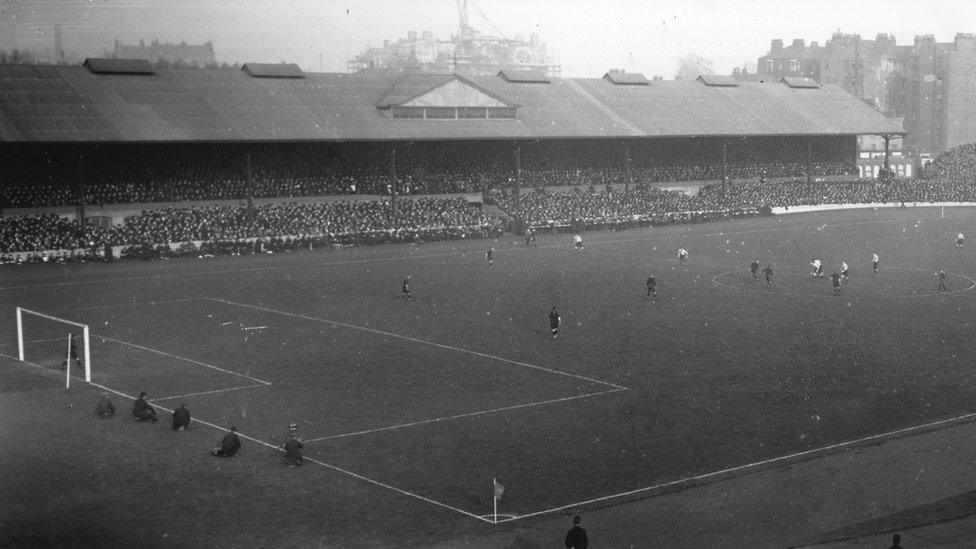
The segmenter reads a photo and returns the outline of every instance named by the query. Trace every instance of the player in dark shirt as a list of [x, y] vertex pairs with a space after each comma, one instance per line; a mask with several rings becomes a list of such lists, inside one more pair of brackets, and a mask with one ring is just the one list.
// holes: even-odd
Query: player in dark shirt
[[647, 297], [651, 297], [655, 302], [657, 298], [657, 288], [656, 281], [654, 276], [649, 276], [646, 282], [647, 288]]
[[549, 321], [552, 334], [552, 339], [557, 337], [559, 327], [561, 323], [561, 318], [558, 311], [556, 306], [554, 306], [549, 314]]
[[402, 299], [411, 300], [411, 295], [409, 285], [411, 276], [409, 274], [406, 279], [404, 279], [402, 283], [401, 294]]
[[939, 278], [938, 294], [939, 293], [946, 291], [946, 275], [944, 270], [940, 270], [937, 274]]
[[832, 288], [835, 295], [839, 295], [841, 284], [841, 275], [835, 271], [830, 275]]
[[490, 247], [488, 251], [486, 252], [485, 256], [489, 266], [493, 266], [493, 247]]
[[771, 265], [767, 265], [763, 272], [767, 286], [771, 286], [772, 282], [773, 270]]
[[752, 277], [754, 280], [758, 280], [758, 275], [760, 268], [760, 263], [757, 261], [753, 261], [750, 265], [750, 269]]

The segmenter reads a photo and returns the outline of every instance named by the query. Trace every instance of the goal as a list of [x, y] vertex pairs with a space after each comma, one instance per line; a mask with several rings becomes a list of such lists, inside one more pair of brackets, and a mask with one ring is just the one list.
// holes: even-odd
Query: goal
[[18, 355], [19, 360], [35, 364], [52, 369], [65, 369], [66, 386], [70, 386], [72, 370], [76, 369], [75, 376], [83, 377], [86, 382], [91, 382], [90, 338], [88, 325], [75, 322], [23, 308], [17, 306], [16, 311]]

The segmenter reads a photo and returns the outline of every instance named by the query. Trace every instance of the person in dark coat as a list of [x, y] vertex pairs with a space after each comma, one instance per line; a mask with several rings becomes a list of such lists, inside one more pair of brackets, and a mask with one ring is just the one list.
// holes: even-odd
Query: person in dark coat
[[96, 413], [99, 418], [107, 418], [114, 417], [115, 411], [115, 407], [109, 398], [108, 393], [104, 392], [96, 405]]
[[239, 451], [241, 444], [239, 437], [237, 435], [237, 430], [236, 426], [231, 426], [223, 438], [219, 446], [215, 448], [211, 451], [211, 455], [217, 457], [232, 457]]
[[577, 514], [573, 519], [573, 527], [568, 532], [565, 539], [565, 545], [566, 549], [587, 549], [588, 545], [588, 540], [586, 532], [580, 525], [581, 521], [581, 517]]
[[172, 426], [173, 430], [184, 430], [188, 429], [191, 421], [191, 415], [184, 402], [180, 407], [174, 410], [172, 420]]
[[135, 401], [132, 412], [136, 419], [141, 422], [148, 420], [154, 422], [158, 421], [158, 415], [155, 409], [147, 403], [145, 399], [146, 393], [141, 391], [139, 394], [139, 398]]
[[286, 441], [282, 445], [285, 451], [285, 457], [288, 465], [301, 466], [303, 459], [301, 452], [303, 445], [296, 433], [291, 433]]

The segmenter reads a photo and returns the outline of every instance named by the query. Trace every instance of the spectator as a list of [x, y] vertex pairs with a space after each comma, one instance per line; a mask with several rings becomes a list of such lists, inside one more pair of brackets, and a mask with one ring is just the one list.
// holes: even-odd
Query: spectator
[[140, 422], [148, 420], [154, 422], [158, 421], [158, 415], [156, 410], [150, 405], [149, 405], [145, 399], [146, 393], [141, 391], [137, 400], [135, 401], [132, 412], [136, 419]]
[[301, 451], [303, 444], [299, 439], [296, 433], [291, 433], [286, 441], [282, 444], [282, 448], [284, 448], [286, 461], [289, 465], [298, 466], [302, 466], [303, 457]]
[[211, 455], [217, 457], [232, 457], [237, 454], [241, 446], [240, 440], [237, 434], [237, 430], [236, 426], [231, 426], [228, 431], [221, 440], [220, 444], [211, 451]]
[[188, 429], [191, 421], [191, 415], [189, 411], [186, 407], [185, 403], [181, 403], [180, 407], [174, 410], [172, 418], [172, 426], [173, 430], [184, 430]]
[[111, 401], [107, 392], [103, 392], [99, 400], [96, 405], [96, 413], [99, 418], [102, 419], [114, 417], [115, 413], [115, 406]]
[[579, 515], [574, 515], [572, 528], [568, 531], [564, 542], [566, 549], [587, 549], [588, 545], [588, 538], [585, 530], [580, 526], [581, 518]]

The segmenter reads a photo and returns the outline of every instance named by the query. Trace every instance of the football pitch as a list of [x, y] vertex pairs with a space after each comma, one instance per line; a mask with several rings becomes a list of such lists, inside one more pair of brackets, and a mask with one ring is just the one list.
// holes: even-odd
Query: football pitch
[[[64, 341], [35, 335], [52, 329], [42, 321], [25, 322], [27, 365], [18, 363], [13, 309], [21, 307], [90, 326], [93, 385], [115, 393], [126, 422], [130, 398], [144, 390], [153, 404], [170, 411], [184, 401], [197, 420], [216, 427], [237, 426], [245, 441], [239, 460], [253, 459], [279, 445], [290, 421], [299, 424], [307, 465], [403, 498], [405, 513], [423, 517], [460, 516], [477, 523], [511, 522], [596, 504], [606, 506], [761, 467], [785, 463], [964, 418], [976, 411], [976, 340], [972, 321], [976, 295], [976, 216], [971, 208], [908, 208], [807, 213], [732, 221], [584, 234], [584, 250], [574, 252], [571, 234], [541, 235], [538, 247], [526, 248], [519, 237], [244, 257], [85, 265], [33, 265], [4, 268], [0, 293], [2, 367], [60, 371]], [[844, 260], [851, 274], [835, 296], [828, 277]], [[772, 285], [748, 272], [753, 259], [773, 268]], [[547, 313], [556, 305], [563, 319], [558, 338], [550, 337]], [[658, 282], [658, 300], [647, 299], [645, 279], [653, 274]], [[826, 278], [810, 276], [811, 259], [823, 260]], [[492, 478], [505, 487], [495, 515]], [[412, 299], [401, 299], [400, 282], [410, 275]], [[958, 231], [972, 237], [971, 246], [955, 246]], [[881, 256], [878, 276], [872, 275], [871, 253]], [[938, 292], [938, 270], [946, 271], [946, 291]], [[678, 262], [677, 248], [689, 250], [688, 261]], [[494, 245], [494, 266], [483, 256]], [[49, 384], [65, 383], [52, 373]]]

